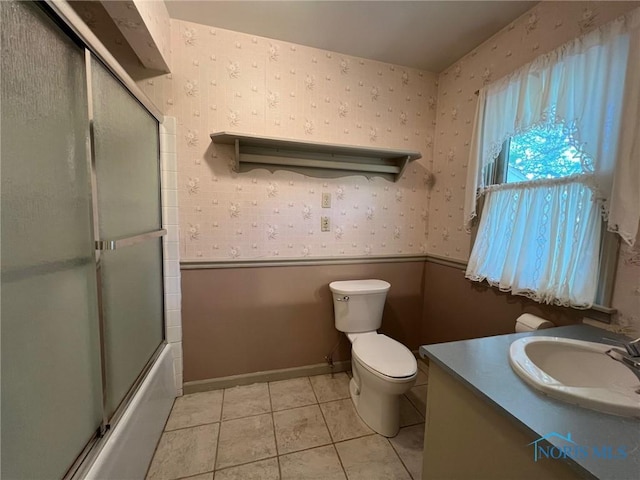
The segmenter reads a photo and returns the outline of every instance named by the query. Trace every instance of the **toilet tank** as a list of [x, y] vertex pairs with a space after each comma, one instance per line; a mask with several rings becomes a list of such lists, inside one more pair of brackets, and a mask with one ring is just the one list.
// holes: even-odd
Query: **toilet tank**
[[372, 279], [365, 280], [333, 281], [329, 286], [332, 293], [334, 307], [335, 325], [337, 330], [349, 333], [355, 333], [375, 331], [380, 327], [386, 296], [391, 286], [387, 281]]

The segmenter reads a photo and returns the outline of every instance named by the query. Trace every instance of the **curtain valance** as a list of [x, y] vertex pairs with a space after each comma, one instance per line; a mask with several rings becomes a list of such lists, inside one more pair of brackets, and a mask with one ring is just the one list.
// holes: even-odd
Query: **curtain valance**
[[465, 227], [469, 228], [471, 220], [476, 216], [476, 200], [487, 188], [485, 174], [498, 156], [505, 140], [519, 133], [541, 126], [562, 126], [572, 144], [580, 152], [582, 172], [589, 175], [589, 186], [608, 224], [608, 230], [617, 232], [629, 245], [633, 245], [637, 236], [640, 219], [640, 7], [623, 16], [540, 57], [509, 75], [480, 90], [469, 159], [465, 204]]

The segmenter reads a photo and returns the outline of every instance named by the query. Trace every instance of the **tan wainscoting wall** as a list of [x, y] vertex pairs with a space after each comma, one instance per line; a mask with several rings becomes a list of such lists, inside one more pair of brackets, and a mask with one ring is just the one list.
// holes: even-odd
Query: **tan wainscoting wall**
[[369, 263], [278, 266], [250, 266], [223, 268], [182, 269], [182, 299], [184, 382], [192, 382], [276, 370], [320, 365], [341, 337], [341, 342], [332, 359], [336, 361], [350, 361], [350, 345], [346, 337], [335, 330], [332, 299], [328, 285], [333, 280], [376, 278], [388, 281], [392, 286], [387, 299], [381, 331], [415, 351], [420, 345], [503, 334], [513, 333], [516, 318], [523, 313], [531, 313], [550, 320], [559, 326], [579, 323], [586, 313], [578, 310], [539, 304], [524, 297], [510, 295], [489, 286], [464, 279], [464, 266], [447, 265], [428, 260]]
[[[376, 278], [388, 281], [392, 286], [387, 298], [381, 331], [406, 345], [413, 350], [424, 342], [420, 337], [424, 300], [425, 260], [411, 262], [326, 265], [263, 266], [234, 268], [182, 269], [182, 301], [184, 382], [190, 382], [242, 374], [319, 364], [332, 349], [340, 336], [334, 325], [332, 297], [328, 285], [331, 281], [338, 280]], [[335, 361], [350, 359], [350, 344], [343, 334], [340, 347], [334, 356]]]
[[513, 333], [517, 317], [524, 313], [529, 313], [549, 320], [558, 326], [579, 323], [585, 315], [584, 311], [568, 308], [539, 304], [525, 297], [512, 295], [506, 292], [502, 292], [486, 283], [471, 282], [464, 277], [464, 267], [455, 267], [427, 262], [425, 268], [424, 320], [420, 337], [428, 344]]

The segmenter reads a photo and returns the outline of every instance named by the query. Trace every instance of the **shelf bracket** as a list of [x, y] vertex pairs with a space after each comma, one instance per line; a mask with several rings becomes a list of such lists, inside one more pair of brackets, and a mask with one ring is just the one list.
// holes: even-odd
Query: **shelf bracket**
[[239, 139], [235, 139], [234, 162], [234, 171], [239, 172], [240, 170], [240, 141]]
[[405, 169], [411, 159], [411, 156], [407, 156], [400, 160], [399, 171], [396, 175], [396, 179], [398, 180], [403, 177], [402, 176]]

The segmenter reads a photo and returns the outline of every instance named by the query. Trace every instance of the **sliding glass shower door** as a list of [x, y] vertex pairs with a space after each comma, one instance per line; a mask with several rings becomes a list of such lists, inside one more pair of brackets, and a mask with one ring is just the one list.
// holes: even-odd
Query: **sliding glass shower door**
[[49, 10], [33, 2], [1, 1], [1, 191], [1, 373], [1, 477], [11, 479], [53, 479], [72, 474], [110, 424], [117, 420], [163, 343], [164, 319], [158, 122], [71, 31], [63, 31]]
[[98, 236], [103, 247], [100, 256], [102, 307], [106, 369], [106, 415], [111, 417], [163, 339], [163, 324], [157, 320], [163, 317], [162, 251], [161, 236], [158, 123], [99, 61], [92, 59], [90, 63], [92, 98], [92, 122], [95, 170], [97, 181]]
[[97, 431], [103, 417], [96, 277], [92, 225], [92, 203], [87, 144], [89, 128], [84, 50], [72, 41], [39, 9], [25, 3], [0, 2], [2, 54], [1, 67], [1, 211], [2, 419], [2, 477], [10, 479], [49, 479], [62, 477]]

